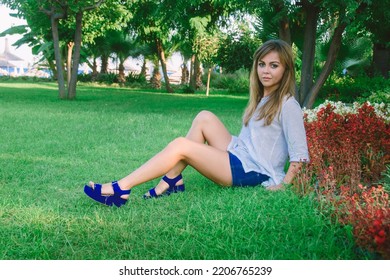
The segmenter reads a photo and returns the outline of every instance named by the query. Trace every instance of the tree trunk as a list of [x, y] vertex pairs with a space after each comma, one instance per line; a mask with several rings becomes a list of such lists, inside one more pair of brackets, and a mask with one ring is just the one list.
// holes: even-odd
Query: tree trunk
[[279, 23], [279, 38], [284, 41], [291, 45], [292, 43], [290, 30], [289, 25], [289, 21], [287, 17], [284, 17]]
[[[76, 28], [75, 32], [74, 45], [73, 62], [71, 68], [68, 64], [69, 69], [67, 70], [71, 72], [70, 80], [68, 90], [68, 95], [66, 95], [65, 89], [64, 72], [63, 74], [62, 60], [59, 45], [59, 38], [58, 27], [59, 19], [66, 18], [69, 10], [69, 6], [59, 3], [55, 4], [53, 3], [49, 3], [50, 7], [51, 8], [47, 9], [40, 5], [39, 9], [45, 13], [46, 15], [50, 16], [53, 38], [53, 42], [58, 76], [59, 96], [62, 99], [68, 98], [70, 99], [74, 99], [76, 95], [76, 86], [77, 82], [78, 68], [80, 60], [80, 56], [82, 36], [82, 22], [83, 12], [85, 11], [94, 9], [101, 5], [105, 0], [100, 0], [89, 6], [87, 6], [80, 10], [76, 14]], [[61, 10], [57, 10], [58, 7]], [[48, 2], [53, 2], [51, 1], [45, 1]]]
[[72, 60], [72, 56], [74, 44], [74, 42], [70, 42], [66, 45], [68, 46], [67, 51], [67, 60], [66, 64], [67, 72], [67, 83], [69, 89], [69, 86], [71, 78]]
[[92, 80], [95, 81], [98, 74], [97, 67], [97, 62], [96, 57], [93, 57], [93, 61], [91, 69], [92, 69]]
[[107, 74], [108, 72], [108, 62], [109, 56], [105, 54], [102, 54], [101, 59], [101, 68], [100, 73], [103, 74]]
[[207, 83], [206, 92], [206, 96], [209, 96], [210, 80], [211, 76], [212, 68], [210, 68], [212, 67], [208, 68]]
[[153, 88], [158, 89], [162, 88], [161, 87], [161, 75], [159, 69], [159, 61], [157, 58], [155, 62], [154, 60], [154, 67], [151, 79], [150, 78], [150, 82]]
[[62, 99], [66, 99], [66, 91], [64, 77], [64, 71], [62, 65], [62, 60], [59, 43], [58, 24], [59, 19], [53, 14], [49, 17], [51, 18], [51, 22], [53, 41], [55, 57], [57, 72], [57, 78], [59, 93], [59, 98]]
[[196, 83], [196, 89], [198, 89], [203, 85], [202, 81], [202, 77], [201, 64], [198, 58], [198, 56], [196, 56], [195, 59], [194, 72]]
[[288, 15], [284, 4], [284, 0], [274, 1], [276, 0], [272, 1], [271, 0], [271, 5], [273, 5], [275, 10], [277, 14], [282, 13], [281, 20], [280, 18], [279, 25], [279, 39], [283, 40], [289, 44], [291, 45], [292, 43], [291, 37], [290, 26]]
[[119, 66], [118, 70], [119, 70], [118, 76], [118, 80], [121, 84], [125, 83], [126, 79], [125, 77], [125, 73], [124, 60], [120, 59], [119, 60]]
[[144, 58], [140, 74], [142, 75], [140, 76], [146, 77], [147, 75], [147, 70], [146, 59]]
[[195, 64], [196, 56], [194, 53], [191, 57], [190, 70], [190, 77], [189, 86], [192, 91], [195, 92], [196, 88], [196, 81], [195, 68]]
[[190, 89], [191, 89], [195, 92], [196, 89], [200, 88], [203, 84], [202, 85], [201, 75], [202, 75], [200, 67], [200, 62], [197, 56], [197, 55], [194, 54], [191, 58], [191, 63], [190, 82]]
[[389, 77], [390, 65], [390, 48], [385, 45], [386, 44], [380, 44], [376, 43], [373, 47], [373, 64], [374, 74], [378, 73], [384, 77], [387, 78]]
[[52, 76], [54, 80], [58, 81], [58, 76], [55, 64], [51, 59], [47, 59], [46, 57], [47, 64], [48, 62], [49, 67], [52, 72]]
[[96, 76], [97, 72], [97, 66], [96, 57], [93, 57], [92, 59], [92, 63], [91, 61], [87, 59], [86, 61], [85, 59], [85, 62], [87, 65], [92, 71], [92, 76], [96, 75], [94, 76]]
[[80, 57], [82, 38], [82, 26], [83, 12], [81, 11], [76, 14], [76, 27], [74, 41], [74, 47], [73, 60], [71, 76], [71, 80], [69, 84], [68, 94], [68, 98], [72, 100], [76, 98], [76, 90], [78, 74], [78, 69], [80, 61]]
[[328, 53], [326, 62], [321, 72], [314, 85], [311, 89], [309, 93], [306, 97], [303, 106], [307, 108], [312, 108], [315, 100], [321, 88], [327, 79], [333, 69], [337, 56], [341, 46], [342, 39], [342, 35], [347, 25], [346, 23], [340, 20], [339, 24], [336, 28], [333, 35]]
[[307, 1], [304, 1], [303, 8], [306, 15], [306, 22], [304, 34], [304, 40], [302, 61], [302, 65], [300, 87], [296, 97], [300, 104], [303, 104], [311, 89], [313, 85], [313, 77], [315, 57], [316, 35], [316, 31], [319, 14], [319, 9]]
[[184, 85], [188, 84], [189, 80], [189, 71], [186, 63], [184, 61], [181, 69], [182, 71], [181, 80], [181, 84]]
[[161, 40], [157, 38], [156, 41], [156, 45], [159, 59], [161, 63], [162, 70], [165, 82], [167, 92], [169, 93], [173, 93], [175, 91], [171, 88], [169, 78], [167, 72], [166, 60], [164, 51], [163, 46]]

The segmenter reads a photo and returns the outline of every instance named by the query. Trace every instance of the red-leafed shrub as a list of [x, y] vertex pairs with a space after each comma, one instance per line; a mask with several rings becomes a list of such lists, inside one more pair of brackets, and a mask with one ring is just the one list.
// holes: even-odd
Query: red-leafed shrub
[[337, 216], [342, 224], [348, 224], [353, 226], [353, 232], [357, 245], [370, 251], [379, 253], [383, 258], [390, 259], [390, 213], [389, 196], [381, 185], [369, 188], [359, 185], [359, 190], [352, 195], [349, 187], [340, 187], [341, 191], [340, 195], [337, 200], [333, 201], [336, 211]]
[[[305, 124], [310, 156], [310, 163], [307, 167], [317, 179], [319, 187], [328, 188], [330, 183], [341, 185], [341, 184], [352, 185], [356, 186], [360, 183], [370, 184], [379, 180], [381, 175], [390, 159], [390, 127], [381, 116], [376, 114], [372, 105], [364, 104], [358, 108], [356, 113], [352, 113], [340, 114], [335, 112], [335, 107], [330, 104], [328, 104], [317, 112], [315, 121], [309, 121], [306, 114]], [[330, 176], [334, 176], [334, 182], [328, 182]], [[331, 166], [331, 170], [326, 169]]]
[[377, 113], [374, 107], [369, 104], [364, 104], [353, 110], [346, 110], [342, 112], [333, 104], [328, 103], [310, 115], [305, 114], [305, 124], [310, 158], [310, 162], [304, 166], [296, 178], [293, 185], [295, 190], [302, 195], [315, 191], [321, 201], [327, 206], [327, 210], [331, 209], [331, 216], [337, 218], [343, 225], [350, 224], [353, 228], [353, 232], [357, 245], [368, 250], [377, 252], [384, 258], [390, 258], [390, 219], [389, 196], [381, 186], [368, 188], [361, 185], [373, 186], [378, 182], [390, 159], [390, 127], [387, 119]]

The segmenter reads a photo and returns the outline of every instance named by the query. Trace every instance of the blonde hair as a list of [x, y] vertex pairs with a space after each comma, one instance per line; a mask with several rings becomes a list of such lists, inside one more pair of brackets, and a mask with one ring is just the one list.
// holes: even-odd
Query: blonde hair
[[290, 45], [281, 40], [270, 40], [266, 42], [254, 53], [253, 64], [250, 76], [250, 93], [248, 105], [245, 110], [243, 119], [245, 126], [247, 126], [251, 118], [255, 113], [257, 106], [262, 98], [264, 97], [264, 88], [258, 77], [257, 69], [259, 60], [261, 59], [269, 53], [275, 51], [278, 53], [281, 64], [285, 67], [285, 70], [279, 86], [270, 96], [267, 102], [258, 113], [256, 120], [266, 119], [264, 121], [264, 125], [270, 125], [278, 112], [280, 114], [281, 105], [285, 96], [293, 97], [295, 90], [295, 73], [292, 49]]

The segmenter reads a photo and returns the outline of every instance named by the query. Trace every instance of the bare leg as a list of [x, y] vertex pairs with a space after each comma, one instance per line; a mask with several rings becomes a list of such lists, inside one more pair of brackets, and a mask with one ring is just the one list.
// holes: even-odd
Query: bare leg
[[[232, 177], [230, 167], [229, 156], [227, 151], [222, 151], [211, 146], [198, 143], [182, 137], [183, 138], [178, 138], [171, 142], [167, 147], [129, 175], [118, 181], [118, 183], [122, 190], [127, 190], [133, 187], [161, 176], [171, 170], [180, 162], [184, 162], [184, 163], [192, 166], [202, 174], [211, 180], [222, 185], [231, 185], [232, 181]], [[102, 194], [108, 195], [114, 193], [110, 184], [104, 184], [102, 188]], [[93, 186], [92, 181], [89, 185]]]
[[[226, 151], [227, 147], [231, 140], [231, 135], [220, 120], [212, 113], [208, 111], [201, 111], [195, 118], [192, 123], [192, 125], [186, 136], [186, 138], [195, 142], [204, 144], [205, 143], [222, 151]], [[187, 163], [181, 161], [174, 167], [165, 174], [169, 178], [174, 178], [180, 174], [186, 167]], [[155, 189], [157, 194], [161, 194], [167, 190], [168, 186], [166, 182], [161, 179]], [[181, 180], [177, 182], [177, 185], [180, 185], [184, 182]]]
[[[173, 141], [163, 150], [139, 168], [124, 178], [118, 181], [119, 185], [123, 190], [128, 189], [166, 174], [170, 178], [177, 177], [188, 164], [192, 166], [205, 176], [217, 183], [224, 185], [230, 185], [232, 180], [231, 176], [229, 158], [226, 150], [228, 145], [231, 140], [231, 136], [220, 120], [213, 114], [207, 111], [202, 111], [196, 116], [188, 133], [186, 138], [179, 138]], [[162, 194], [168, 187], [165, 182], [160, 182], [156, 188], [156, 194]], [[113, 193], [112, 188], [110, 184], [104, 184], [101, 192], [108, 195]], [[93, 181], [89, 184], [93, 186]], [[208, 145], [203, 144], [207, 142]]]

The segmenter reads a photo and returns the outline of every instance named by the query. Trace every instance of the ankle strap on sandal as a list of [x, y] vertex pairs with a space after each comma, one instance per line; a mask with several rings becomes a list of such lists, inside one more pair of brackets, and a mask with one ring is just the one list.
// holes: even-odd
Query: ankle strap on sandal
[[178, 181], [182, 179], [182, 174], [179, 174], [177, 177], [173, 178], [172, 179], [167, 177], [168, 176], [164, 176], [162, 179], [170, 186], [175, 186]]
[[113, 181], [112, 184], [115, 196], [116, 195], [126, 195], [130, 194], [131, 190], [122, 190], [119, 186], [118, 182], [117, 181]]

